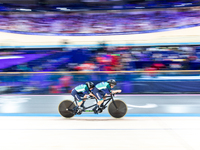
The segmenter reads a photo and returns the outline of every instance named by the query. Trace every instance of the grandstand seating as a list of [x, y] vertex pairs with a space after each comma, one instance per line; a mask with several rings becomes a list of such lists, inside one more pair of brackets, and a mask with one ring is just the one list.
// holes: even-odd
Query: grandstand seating
[[72, 14], [68, 14], [59, 12], [45, 12], [47, 13], [24, 12], [0, 13], [0, 31], [9, 32], [29, 34], [31, 33], [36, 34], [49, 34], [49, 33], [57, 35], [58, 34], [67, 34], [71, 35], [75, 34], [91, 34], [116, 33], [120, 33], [122, 34], [126, 32], [135, 33], [156, 32], [168, 29], [173, 29], [191, 27], [200, 25], [200, 14], [199, 7], [188, 7], [187, 9], [179, 8], [166, 9], [139, 10], [141, 11], [129, 10], [120, 10], [122, 11], [112, 13], [112, 12], [99, 11], [95, 12], [76, 12]]

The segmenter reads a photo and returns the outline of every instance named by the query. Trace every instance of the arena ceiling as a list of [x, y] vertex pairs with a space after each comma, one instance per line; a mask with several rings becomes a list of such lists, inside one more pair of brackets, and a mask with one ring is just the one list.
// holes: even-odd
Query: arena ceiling
[[80, 0], [0, 0], [0, 3], [9, 4], [15, 4], [30, 5], [34, 5], [40, 3], [44, 3], [50, 5], [54, 5], [65, 4], [73, 2], [80, 2]]

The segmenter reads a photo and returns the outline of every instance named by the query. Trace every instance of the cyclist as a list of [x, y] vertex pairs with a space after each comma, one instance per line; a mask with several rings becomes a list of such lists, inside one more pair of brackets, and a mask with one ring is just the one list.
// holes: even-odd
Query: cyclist
[[113, 94], [117, 93], [121, 93], [121, 90], [112, 90], [117, 83], [114, 79], [111, 79], [106, 82], [101, 82], [96, 85], [93, 89], [92, 92], [97, 99], [98, 99], [98, 103], [96, 105], [93, 109], [94, 113], [97, 114], [98, 114], [98, 111], [101, 106], [104, 109], [103, 103], [107, 95], [112, 93]]
[[74, 107], [73, 112], [74, 113], [76, 114], [80, 106], [81, 107], [84, 109], [85, 109], [84, 104], [86, 100], [87, 96], [87, 95], [94, 96], [91, 92], [91, 91], [95, 86], [93, 82], [85, 82], [87, 83], [76, 86], [72, 91], [71, 94], [78, 102], [78, 105]]

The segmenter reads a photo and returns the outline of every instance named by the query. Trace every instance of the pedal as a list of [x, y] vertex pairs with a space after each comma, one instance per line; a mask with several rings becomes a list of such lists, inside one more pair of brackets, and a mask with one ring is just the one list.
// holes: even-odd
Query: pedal
[[82, 114], [82, 110], [83, 109], [79, 108], [76, 113], [77, 115], [81, 115]]
[[101, 108], [99, 108], [98, 111], [98, 113], [102, 113], [103, 109]]
[[94, 110], [94, 114], [98, 114], [99, 113], [98, 110]]
[[98, 114], [98, 110], [94, 109], [91, 110], [95, 113], [93, 114]]

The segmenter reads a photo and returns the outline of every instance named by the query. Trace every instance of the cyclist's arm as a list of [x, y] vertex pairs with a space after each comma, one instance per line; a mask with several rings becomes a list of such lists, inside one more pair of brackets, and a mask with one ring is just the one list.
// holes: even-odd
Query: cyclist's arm
[[89, 95], [94, 97], [96, 96], [92, 93], [89, 93]]
[[91, 92], [90, 91], [89, 95], [95, 97], [97, 100], [97, 97]]
[[87, 97], [87, 95], [83, 95], [85, 96], [82, 98], [86, 99]]
[[111, 90], [112, 94], [121, 93], [122, 90]]
[[86, 89], [84, 92], [85, 96], [84, 94], [84, 98], [85, 100], [88, 96], [88, 94], [89, 96], [91, 92]]

